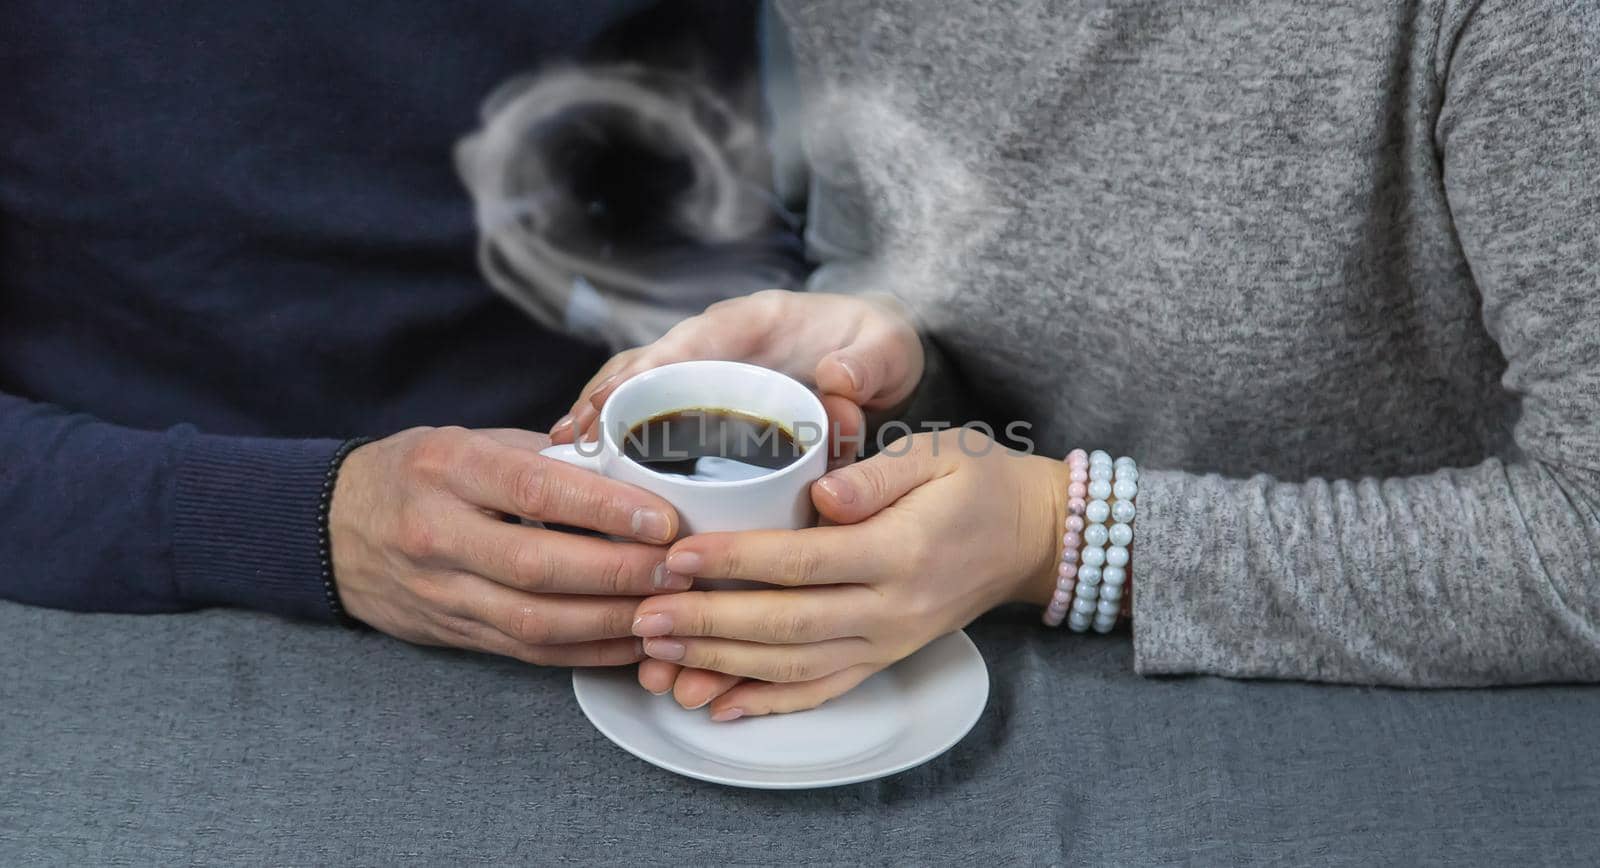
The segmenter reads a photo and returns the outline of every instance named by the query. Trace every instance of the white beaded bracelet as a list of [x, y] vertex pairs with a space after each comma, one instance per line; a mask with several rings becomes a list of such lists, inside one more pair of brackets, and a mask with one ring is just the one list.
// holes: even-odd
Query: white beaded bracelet
[[1074, 632], [1084, 633], [1099, 621], [1100, 614], [1108, 608], [1115, 609], [1116, 604], [1101, 598], [1101, 585], [1107, 561], [1106, 544], [1110, 538], [1106, 522], [1110, 515], [1110, 507], [1108, 503], [1112, 495], [1114, 466], [1110, 456], [1102, 450], [1096, 450], [1089, 455], [1087, 494], [1089, 498], [1085, 508], [1085, 524], [1075, 600], [1068, 621], [1068, 628]]
[[1133, 541], [1133, 520], [1136, 513], [1135, 501], [1138, 491], [1138, 472], [1136, 462], [1125, 456], [1116, 460], [1112, 467], [1112, 492], [1115, 500], [1108, 510], [1112, 522], [1107, 530], [1107, 541], [1109, 545], [1104, 554], [1104, 565], [1101, 571], [1102, 586], [1092, 624], [1096, 632], [1107, 633], [1114, 629], [1121, 610], [1123, 592], [1127, 576], [1126, 569], [1129, 559], [1129, 548]]

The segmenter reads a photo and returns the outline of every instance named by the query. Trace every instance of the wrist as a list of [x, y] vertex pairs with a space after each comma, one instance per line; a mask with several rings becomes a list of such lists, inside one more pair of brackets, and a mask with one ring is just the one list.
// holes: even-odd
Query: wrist
[[[343, 533], [336, 531], [348, 514], [349, 486], [344, 471], [354, 455], [372, 441], [368, 438], [356, 438], [343, 443], [329, 461], [322, 488], [318, 519], [319, 525], [319, 562], [321, 583], [330, 614], [336, 621], [351, 626], [356, 622], [345, 605], [337, 579], [338, 558], [335, 551], [334, 542], [336, 535], [343, 538]], [[335, 517], [335, 506], [342, 493], [344, 502], [338, 503], [339, 519]]]
[[368, 467], [376, 458], [377, 449], [369, 442], [345, 450], [334, 478], [328, 505], [327, 528], [330, 539], [330, 555], [335, 567], [351, 559], [355, 548], [351, 543], [362, 527], [362, 518], [371, 514], [374, 505], [366, 495], [366, 481], [372, 477]]
[[1038, 484], [1023, 493], [1027, 504], [1019, 513], [1037, 518], [1024, 532], [1028, 535], [1023, 544], [1030, 556], [1024, 561], [1028, 566], [1012, 591], [1009, 601], [1044, 607], [1049, 603], [1056, 586], [1061, 555], [1063, 527], [1067, 514], [1067, 491], [1071, 474], [1063, 462], [1040, 456], [1028, 456], [1020, 460], [1031, 462], [1022, 476]]

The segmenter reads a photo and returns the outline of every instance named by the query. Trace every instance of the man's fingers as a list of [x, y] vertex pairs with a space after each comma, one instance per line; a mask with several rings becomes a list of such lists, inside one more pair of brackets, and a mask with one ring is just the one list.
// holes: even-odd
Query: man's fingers
[[785, 586], [874, 582], [896, 569], [895, 553], [870, 544], [858, 527], [819, 527], [792, 531], [756, 531], [700, 534], [678, 542], [669, 552], [665, 566], [674, 574], [694, 577], [744, 579]]
[[479, 651], [508, 657], [535, 665], [581, 667], [626, 665], [639, 661], [643, 657], [640, 641], [636, 639], [611, 639], [552, 645], [529, 644], [502, 632], [490, 625], [468, 620], [459, 620], [448, 629], [454, 635], [448, 643]]
[[631, 626], [639, 601], [633, 598], [578, 595], [534, 595], [515, 590], [478, 576], [459, 574], [450, 583], [449, 598], [441, 602], [440, 607], [453, 616], [488, 625], [526, 645], [556, 645], [631, 636]]
[[637, 596], [684, 590], [691, 586], [691, 578], [673, 574], [662, 567], [664, 552], [658, 547], [511, 524], [486, 517], [468, 522], [461, 532], [441, 539], [439, 556], [453, 565], [506, 586], [528, 592]]
[[918, 487], [942, 474], [946, 463], [932, 448], [937, 438], [905, 438], [890, 444], [870, 459], [833, 470], [813, 484], [811, 492], [814, 503], [822, 515], [839, 524], [853, 524], [875, 515]]
[[666, 501], [646, 491], [485, 436], [470, 438], [445, 474], [446, 483], [456, 495], [479, 507], [521, 517], [579, 527], [653, 543], [666, 543], [676, 536], [679, 524], [676, 513]]
[[497, 429], [479, 429], [477, 433], [508, 446], [530, 452], [537, 453], [552, 444], [549, 435], [527, 430], [507, 428]]
[[625, 639], [615, 639], [562, 645], [527, 647], [523, 655], [517, 658], [536, 665], [566, 667], [607, 667], [629, 665], [641, 660], [643, 656], [638, 641]]
[[866, 610], [878, 594], [862, 585], [836, 585], [798, 590], [695, 591], [652, 597], [639, 604], [632, 626], [633, 634], [642, 637], [715, 637], [773, 644], [800, 644], [861, 635], [857, 614]]
[[882, 668], [878, 663], [859, 664], [815, 680], [797, 683], [743, 682], [715, 699], [708, 710], [713, 720], [721, 722], [740, 718], [808, 710], [816, 707], [853, 689]]
[[801, 645], [775, 645], [710, 638], [662, 637], [643, 639], [644, 652], [650, 657], [690, 667], [775, 682], [807, 681], [823, 677], [865, 660], [873, 648], [865, 639], [836, 639]]

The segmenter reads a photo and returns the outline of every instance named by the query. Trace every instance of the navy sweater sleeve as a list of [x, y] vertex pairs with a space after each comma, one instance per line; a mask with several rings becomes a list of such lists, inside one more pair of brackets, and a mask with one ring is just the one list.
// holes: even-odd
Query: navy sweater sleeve
[[0, 393], [0, 511], [7, 531], [0, 538], [0, 597], [33, 604], [90, 611], [169, 612], [213, 605], [235, 605], [299, 617], [331, 619], [320, 582], [318, 509], [322, 482], [340, 440], [212, 437], [183, 424], [164, 431], [143, 431], [113, 425], [79, 414]]
[[[330, 458], [345, 437], [432, 426], [545, 428], [607, 356], [603, 349], [532, 321], [486, 285], [476, 262], [474, 211], [450, 160], [457, 141], [479, 126], [482, 101], [505, 81], [547, 68], [628, 62], [696, 72], [749, 113], [757, 5], [697, 0], [487, 0], [471, 5], [302, 0], [184, 5], [159, 15], [136, 15], [118, 0], [10, 0], [0, 30], [0, 598], [76, 610], [163, 612], [220, 605], [328, 618], [320, 579], [318, 505]], [[603, 150], [572, 165], [595, 177], [598, 215], [629, 213], [658, 186], [597, 183], [643, 176], [629, 155]], [[786, 251], [798, 246], [786, 226], [775, 226], [771, 243]], [[627, 156], [627, 171], [605, 171]]]

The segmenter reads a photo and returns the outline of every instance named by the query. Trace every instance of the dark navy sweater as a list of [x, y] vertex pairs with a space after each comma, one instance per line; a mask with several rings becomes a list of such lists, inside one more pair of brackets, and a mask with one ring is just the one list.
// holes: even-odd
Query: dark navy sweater
[[451, 170], [451, 145], [476, 124], [480, 101], [501, 81], [549, 62], [627, 49], [618, 32], [664, 37], [672, 25], [688, 25], [729, 69], [752, 59], [755, 4], [711, 3], [691, 22], [690, 3], [655, 4], [641, 0], [475, 0], [469, 3], [295, 0], [130, 4], [105, 0], [6, 0], [0, 44], [0, 597], [72, 609], [153, 612], [231, 604], [308, 617], [327, 617], [319, 579], [317, 505], [329, 460], [342, 439], [428, 424], [545, 428], [603, 358], [603, 352], [539, 328], [486, 288], [474, 265], [471, 203]]

